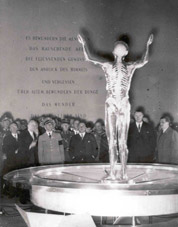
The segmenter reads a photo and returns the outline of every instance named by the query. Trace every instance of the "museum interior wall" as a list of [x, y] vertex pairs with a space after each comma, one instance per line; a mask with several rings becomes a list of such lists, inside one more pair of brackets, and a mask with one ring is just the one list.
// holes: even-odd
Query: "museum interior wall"
[[1, 115], [6, 111], [10, 111], [16, 117], [29, 119], [31, 116], [51, 113], [62, 117], [66, 114], [71, 114], [89, 120], [95, 120], [99, 118], [104, 118], [104, 105], [106, 93], [105, 88], [105, 78], [102, 69], [85, 61], [81, 45], [77, 40], [77, 34], [81, 34], [85, 37], [91, 56], [95, 59], [100, 59], [104, 62], [113, 60], [112, 52], [115, 41], [122, 40], [129, 44], [129, 54], [126, 61], [135, 61], [140, 59], [144, 53], [149, 35], [154, 33], [154, 41], [151, 47], [149, 63], [142, 68], [136, 70], [132, 82], [130, 92], [130, 100], [133, 112], [136, 107], [142, 106], [151, 120], [157, 123], [163, 113], [168, 112], [173, 116], [174, 121], [178, 122], [178, 12], [178, 2], [171, 0], [102, 0], [24, 0], [2, 0], [0, 4], [0, 20], [1, 26], [0, 37], [0, 65], [1, 69], [0, 78], [1, 87], [0, 91], [1, 95], [0, 110]]

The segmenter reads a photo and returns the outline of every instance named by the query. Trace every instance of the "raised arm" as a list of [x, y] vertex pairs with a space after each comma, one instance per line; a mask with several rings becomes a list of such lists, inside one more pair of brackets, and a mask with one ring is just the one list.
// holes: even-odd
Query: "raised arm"
[[151, 34], [147, 42], [146, 50], [144, 55], [142, 59], [142, 60], [135, 62], [136, 64], [136, 68], [140, 68], [143, 67], [147, 62], [148, 64], [148, 60], [149, 46], [152, 44], [153, 40], [153, 34]]
[[80, 34], [77, 36], [79, 42], [82, 44], [84, 54], [85, 58], [85, 60], [93, 63], [96, 64], [100, 65], [102, 68], [103, 64], [104, 63], [90, 59], [88, 55], [88, 50], [86, 46], [86, 42], [85, 41]]

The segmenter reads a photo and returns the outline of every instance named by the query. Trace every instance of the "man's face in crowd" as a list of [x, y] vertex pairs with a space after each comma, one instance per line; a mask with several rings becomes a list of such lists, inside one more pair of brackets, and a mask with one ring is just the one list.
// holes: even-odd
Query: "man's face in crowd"
[[99, 122], [98, 121], [95, 125], [95, 129], [97, 132], [101, 132], [103, 129], [102, 124]]
[[41, 127], [43, 127], [44, 117], [40, 117], [39, 119], [39, 123]]
[[69, 124], [65, 123], [62, 123], [61, 126], [64, 132], [65, 130], [65, 132], [68, 131], [69, 127]]
[[85, 123], [80, 123], [79, 126], [79, 132], [82, 133], [86, 132], [86, 127]]
[[169, 126], [169, 122], [165, 121], [167, 120], [163, 118], [161, 119], [160, 120], [160, 127], [162, 130], [166, 130]]
[[32, 120], [32, 121], [29, 122], [28, 127], [29, 130], [35, 132], [38, 127], [38, 126], [37, 122]]
[[14, 134], [16, 134], [18, 130], [18, 128], [16, 124], [14, 123], [10, 125], [10, 132]]
[[74, 129], [78, 130], [79, 125], [79, 121], [77, 120], [75, 120], [74, 123]]
[[22, 121], [21, 126], [21, 130], [23, 130], [27, 129], [27, 123], [24, 121]]
[[17, 121], [15, 121], [17, 125], [19, 130], [21, 129], [21, 123], [18, 119]]
[[91, 133], [92, 132], [92, 128], [91, 127], [87, 127], [86, 130], [87, 133]]
[[70, 127], [73, 127], [74, 123], [74, 119], [72, 117], [70, 120]]
[[135, 120], [137, 123], [141, 123], [143, 120], [143, 119], [144, 116], [142, 112], [135, 112], [134, 116]]
[[50, 122], [46, 124], [45, 125], [45, 130], [48, 131], [52, 131], [54, 129], [54, 125]]
[[2, 122], [2, 126], [4, 129], [8, 129], [10, 124], [10, 121], [9, 120], [5, 120]]

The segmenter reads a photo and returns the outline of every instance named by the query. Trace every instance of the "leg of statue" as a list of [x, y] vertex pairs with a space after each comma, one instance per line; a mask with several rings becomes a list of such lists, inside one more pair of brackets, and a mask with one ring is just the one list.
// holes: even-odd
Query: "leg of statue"
[[126, 166], [127, 162], [128, 154], [127, 142], [127, 138], [130, 121], [130, 105], [128, 102], [127, 105], [124, 105], [124, 108], [122, 108], [118, 117], [117, 122], [117, 129], [118, 131], [117, 136], [118, 134], [119, 152], [121, 165], [121, 169], [120, 178], [122, 180], [127, 180]]
[[[109, 143], [109, 149], [110, 167], [110, 176], [111, 180], [115, 180], [116, 178], [116, 170], [115, 170], [118, 158], [117, 141], [116, 121], [115, 107], [113, 106], [111, 107], [110, 105], [106, 104], [106, 107], [105, 112], [106, 110], [105, 116], [106, 132]], [[113, 110], [114, 107], [114, 112]]]

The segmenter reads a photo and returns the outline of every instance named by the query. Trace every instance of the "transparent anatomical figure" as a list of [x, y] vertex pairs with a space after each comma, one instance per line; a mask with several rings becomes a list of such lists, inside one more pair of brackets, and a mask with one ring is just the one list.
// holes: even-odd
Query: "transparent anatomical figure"
[[[107, 94], [105, 104], [105, 124], [109, 147], [110, 168], [110, 172], [106, 179], [114, 181], [116, 180], [125, 181], [127, 180], [127, 174], [126, 169], [128, 153], [127, 142], [128, 131], [130, 122], [130, 113], [129, 92], [131, 84], [132, 77], [136, 69], [141, 67], [145, 65], [148, 61], [148, 57], [149, 47], [153, 40], [153, 35], [150, 36], [147, 42], [146, 50], [142, 59], [138, 61], [128, 63], [124, 61], [124, 57], [128, 54], [128, 48], [127, 44], [121, 41], [117, 42], [112, 53], [113, 53], [114, 57], [114, 62], [109, 62], [101, 63], [103, 62], [93, 60], [89, 58], [88, 51], [85, 41], [80, 34], [78, 37], [78, 41], [82, 44], [85, 58], [86, 60], [98, 65], [102, 68], [105, 74], [106, 82], [106, 88]], [[120, 156], [121, 170], [119, 174], [115, 167]]]

